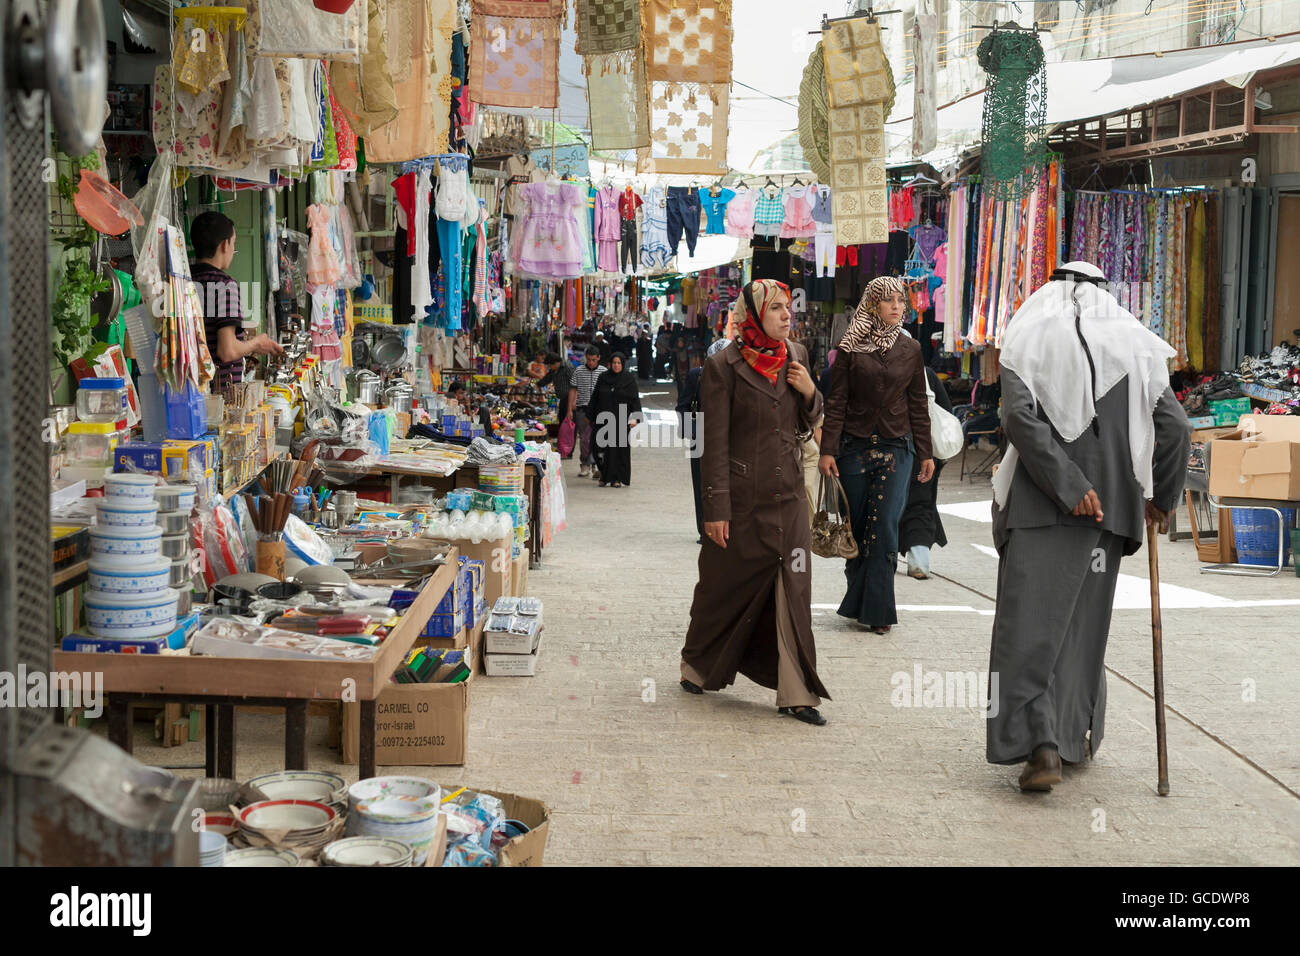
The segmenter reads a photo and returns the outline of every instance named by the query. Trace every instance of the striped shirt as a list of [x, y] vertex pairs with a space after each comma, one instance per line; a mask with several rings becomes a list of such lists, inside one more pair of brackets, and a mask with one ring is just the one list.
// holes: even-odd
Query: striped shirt
[[576, 407], [580, 409], [589, 404], [597, 379], [607, 370], [603, 365], [599, 365], [594, 370], [587, 367], [585, 363], [573, 371], [571, 379], [571, 387], [577, 389]]

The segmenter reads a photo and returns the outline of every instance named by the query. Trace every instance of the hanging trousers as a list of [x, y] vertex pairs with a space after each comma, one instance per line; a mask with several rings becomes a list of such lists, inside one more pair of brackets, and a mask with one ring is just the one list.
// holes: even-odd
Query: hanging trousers
[[629, 274], [635, 274], [637, 266], [637, 230], [635, 220], [621, 219], [620, 255], [620, 271]]
[[834, 278], [836, 269], [836, 249], [833, 232], [819, 230], [814, 234], [815, 276], [819, 278]]
[[675, 256], [684, 231], [689, 254], [694, 255], [700, 227], [701, 202], [697, 191], [687, 187], [668, 187], [666, 203], [668, 244]]

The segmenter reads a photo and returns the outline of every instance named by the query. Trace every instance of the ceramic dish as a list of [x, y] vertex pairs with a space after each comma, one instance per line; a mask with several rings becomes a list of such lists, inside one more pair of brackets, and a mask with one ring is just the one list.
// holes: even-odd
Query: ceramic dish
[[178, 592], [169, 588], [159, 595], [122, 595], [88, 590], [84, 597], [88, 625], [93, 635], [106, 637], [151, 636], [157, 633], [167, 633], [174, 629], [177, 612]]
[[413, 851], [413, 865], [422, 866], [429, 852], [436, 834], [440, 812], [436, 801], [395, 798], [360, 804], [357, 811], [348, 816], [348, 836], [369, 836], [399, 840], [411, 846]]
[[423, 778], [396, 776], [382, 776], [359, 781], [348, 789], [348, 806], [350, 811], [355, 811], [360, 803], [395, 797], [433, 800], [437, 804], [441, 798], [441, 787], [434, 782]]
[[97, 524], [101, 526], [116, 527], [149, 527], [157, 523], [158, 506], [154, 501], [142, 499], [105, 498], [96, 498]]
[[238, 831], [238, 823], [235, 817], [228, 814], [214, 813], [206, 813], [204, 817], [204, 828], [206, 832], [216, 833], [224, 837], [229, 837]]
[[103, 564], [118, 566], [134, 566], [156, 559], [161, 550], [162, 530], [156, 526], [145, 528], [96, 526], [89, 529], [91, 559]]
[[248, 786], [255, 787], [263, 793], [268, 801], [292, 799], [314, 801], [331, 805], [342, 801], [346, 785], [344, 778], [332, 773], [320, 771], [281, 771], [258, 776], [248, 781]]
[[170, 583], [170, 565], [163, 559], [139, 563], [132, 567], [120, 567], [94, 560], [88, 563], [88, 582], [90, 590], [110, 594], [135, 595], [156, 595], [166, 590]]
[[423, 825], [432, 820], [436, 823], [436, 817], [439, 811], [439, 801], [432, 799], [419, 799], [395, 797], [359, 803], [356, 812], [360, 817], [378, 824], [402, 827]]
[[163, 530], [165, 535], [188, 533], [190, 526], [190, 512], [166, 512], [157, 514], [156, 521]]
[[104, 489], [106, 497], [115, 498], [136, 499], [146, 501], [154, 499], [154, 489], [157, 484], [156, 478], [150, 475], [143, 475], [132, 473], [120, 473], [107, 476], [104, 480]]
[[226, 853], [224, 866], [231, 867], [297, 867], [299, 862], [298, 856], [290, 850], [277, 850], [267, 847], [230, 850]]
[[168, 512], [182, 511], [187, 513], [193, 509], [196, 498], [196, 490], [193, 485], [183, 484], [175, 485], [156, 485], [153, 494], [161, 512]]
[[228, 843], [225, 836], [214, 831], [205, 829], [199, 833], [199, 854], [200, 866], [222, 866], [228, 847]]
[[337, 812], [328, 805], [315, 801], [297, 799], [266, 800], [252, 804], [240, 811], [240, 826], [257, 830], [287, 830], [292, 831], [313, 830], [325, 827], [335, 819]]
[[189, 532], [160, 536], [160, 550], [163, 555], [171, 559], [176, 559], [186, 557], [188, 553], [190, 544], [190, 537]]
[[391, 867], [410, 866], [413, 858], [413, 851], [410, 845], [397, 840], [364, 836], [346, 838], [334, 842], [323, 849], [320, 858], [322, 866], [361, 867]]

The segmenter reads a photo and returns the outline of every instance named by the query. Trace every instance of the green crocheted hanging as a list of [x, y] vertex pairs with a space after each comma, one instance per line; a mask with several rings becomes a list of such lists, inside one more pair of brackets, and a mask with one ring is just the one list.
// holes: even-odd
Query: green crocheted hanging
[[1047, 100], [1045, 56], [1036, 32], [1014, 29], [1001, 29], [993, 31], [980, 42], [977, 52], [978, 63], [988, 76], [983, 108], [981, 172], [984, 191], [1000, 199], [1017, 199], [1033, 188], [1048, 157], [1046, 138], [1046, 104]]

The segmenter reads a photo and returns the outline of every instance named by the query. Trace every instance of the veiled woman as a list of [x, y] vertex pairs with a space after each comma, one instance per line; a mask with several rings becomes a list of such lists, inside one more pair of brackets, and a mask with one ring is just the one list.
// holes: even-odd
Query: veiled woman
[[822, 412], [822, 400], [807, 368], [807, 351], [790, 340], [790, 292], [785, 284], [764, 278], [747, 284], [743, 293], [745, 317], [734, 342], [706, 360], [701, 384], [704, 540], [698, 562], [699, 573], [681, 663], [681, 687], [694, 695], [730, 686], [738, 673], [776, 692], [779, 712], [817, 726], [827, 721], [815, 708], [828, 695], [816, 672], [816, 653], [811, 621], [811, 539], [802, 464], [802, 441]]
[[636, 376], [627, 368], [625, 356], [617, 352], [611, 356], [609, 369], [597, 379], [592, 398], [597, 456], [600, 463], [600, 486], [619, 487], [630, 484], [630, 433], [634, 416], [639, 416], [642, 410]]
[[837, 613], [854, 619], [876, 633], [886, 633], [897, 620], [894, 589], [900, 517], [906, 504], [914, 457], [922, 462], [916, 480], [927, 483], [934, 476], [925, 372], [920, 344], [900, 331], [906, 307], [905, 287], [900, 279], [886, 276], [872, 279], [836, 352], [822, 430], [820, 472], [840, 477], [847, 496], [859, 555], [846, 563], [847, 591]]

